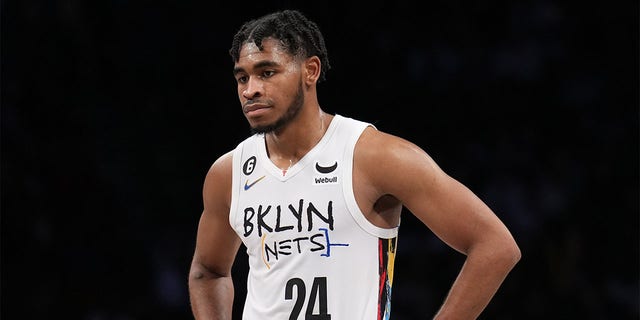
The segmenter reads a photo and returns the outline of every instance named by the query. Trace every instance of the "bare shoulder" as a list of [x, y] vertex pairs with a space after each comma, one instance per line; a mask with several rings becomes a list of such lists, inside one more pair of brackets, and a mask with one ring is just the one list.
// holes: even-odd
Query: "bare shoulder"
[[363, 133], [357, 143], [355, 152], [359, 164], [369, 167], [371, 166], [379, 169], [375, 171], [384, 171], [396, 174], [400, 171], [412, 170], [414, 168], [422, 168], [426, 167], [437, 170], [437, 166], [433, 160], [423, 148], [408, 140], [398, 136], [378, 130], [369, 126]]
[[206, 175], [203, 190], [203, 196], [205, 201], [205, 205], [209, 202], [217, 199], [225, 203], [230, 203], [232, 183], [232, 175], [233, 151], [229, 151], [216, 159], [210, 167]]
[[360, 177], [365, 181], [378, 189], [379, 194], [391, 194], [402, 200], [403, 195], [407, 192], [408, 181], [425, 183], [434, 182], [445, 175], [432, 158], [423, 148], [404, 138], [369, 127], [363, 133], [357, 143], [354, 156], [355, 169]]
[[233, 150], [231, 150], [222, 155], [216, 159], [210, 167], [207, 176], [214, 175], [218, 175], [231, 174], [232, 165], [233, 159]]

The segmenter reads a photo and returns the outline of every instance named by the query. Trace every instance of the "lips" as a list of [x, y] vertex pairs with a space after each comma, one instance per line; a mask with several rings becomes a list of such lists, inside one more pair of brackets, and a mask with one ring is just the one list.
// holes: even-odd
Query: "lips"
[[243, 112], [245, 113], [249, 113], [257, 110], [269, 108], [270, 106], [266, 104], [262, 103], [248, 103], [244, 105], [243, 106]]

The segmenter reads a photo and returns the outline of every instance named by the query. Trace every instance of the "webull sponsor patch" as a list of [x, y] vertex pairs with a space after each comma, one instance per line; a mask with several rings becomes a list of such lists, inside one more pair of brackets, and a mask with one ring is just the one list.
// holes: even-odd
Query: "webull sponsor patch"
[[338, 184], [338, 176], [329, 177], [323, 176], [314, 176], [313, 179], [312, 183], [315, 185], [321, 185], [334, 184]]

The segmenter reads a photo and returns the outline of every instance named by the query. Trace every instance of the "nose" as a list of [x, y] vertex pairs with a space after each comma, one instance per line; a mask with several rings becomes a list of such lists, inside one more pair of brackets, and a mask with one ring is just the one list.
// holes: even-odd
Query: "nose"
[[253, 98], [261, 96], [263, 92], [263, 85], [259, 78], [254, 77], [250, 77], [246, 84], [245, 85], [244, 89], [242, 92], [243, 97], [247, 99], [253, 99]]

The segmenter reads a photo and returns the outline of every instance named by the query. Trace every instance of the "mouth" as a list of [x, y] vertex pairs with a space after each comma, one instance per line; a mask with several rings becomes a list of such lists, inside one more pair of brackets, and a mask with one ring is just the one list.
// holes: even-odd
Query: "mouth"
[[243, 106], [243, 112], [246, 114], [254, 113], [266, 110], [266, 109], [270, 108], [270, 106], [266, 104], [262, 103], [245, 103]]

